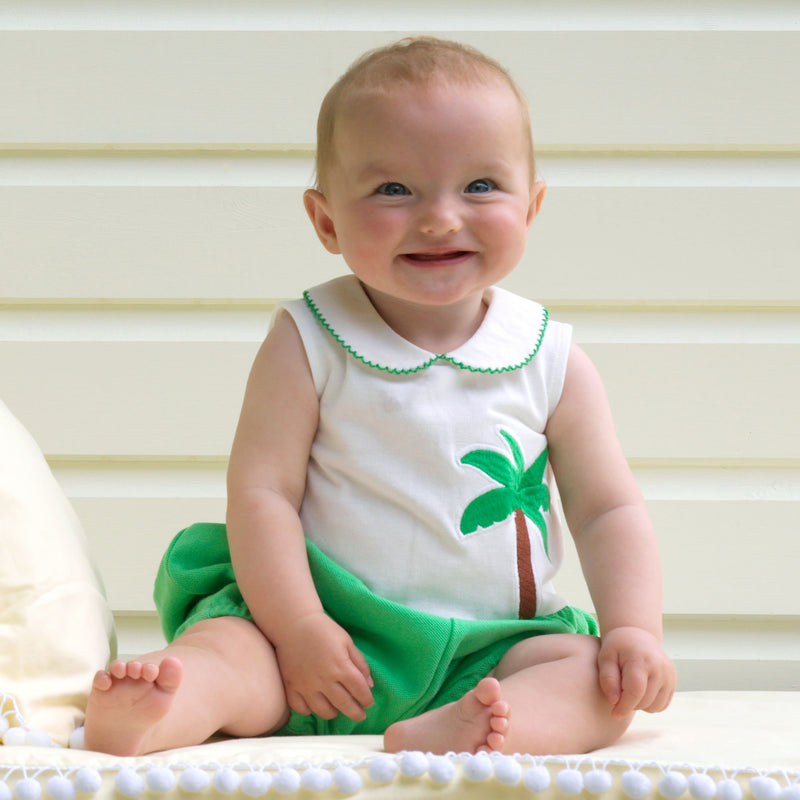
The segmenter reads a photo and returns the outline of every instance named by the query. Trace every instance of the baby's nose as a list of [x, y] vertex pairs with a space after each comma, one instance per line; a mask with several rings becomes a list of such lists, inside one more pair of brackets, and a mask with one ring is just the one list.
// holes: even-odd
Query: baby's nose
[[432, 199], [424, 204], [419, 215], [419, 230], [426, 234], [439, 236], [454, 233], [461, 229], [462, 225], [461, 217], [456, 203], [446, 198], [438, 197]]

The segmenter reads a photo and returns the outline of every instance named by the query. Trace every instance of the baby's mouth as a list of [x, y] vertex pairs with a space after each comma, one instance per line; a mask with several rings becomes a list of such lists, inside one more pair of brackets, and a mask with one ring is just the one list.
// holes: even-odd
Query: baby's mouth
[[408, 260], [421, 263], [441, 262], [444, 263], [456, 261], [471, 255], [471, 251], [457, 250], [452, 251], [432, 252], [409, 253], [404, 256]]

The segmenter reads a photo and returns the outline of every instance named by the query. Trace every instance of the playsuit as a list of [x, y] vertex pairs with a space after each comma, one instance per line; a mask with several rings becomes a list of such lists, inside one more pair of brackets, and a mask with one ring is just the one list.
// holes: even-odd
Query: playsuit
[[[341, 715], [332, 720], [294, 714], [280, 734], [382, 733], [389, 724], [458, 699], [494, 668], [510, 646], [530, 636], [548, 633], [598, 634], [593, 617], [564, 603], [550, 583], [563, 558], [557, 491], [548, 459], [545, 429], [561, 395], [571, 339], [571, 327], [552, 321], [544, 307], [495, 286], [486, 292], [487, 312], [479, 330], [463, 346], [447, 354], [433, 354], [403, 339], [383, 322], [356, 277], [349, 275], [307, 290], [302, 299], [282, 304], [282, 313], [290, 314], [301, 336], [320, 403], [320, 422], [310, 455], [306, 491], [300, 512], [312, 576], [326, 613], [348, 631], [370, 665], [375, 702], [359, 724]], [[162, 560], [154, 594], [168, 641], [202, 619], [226, 615], [251, 618], [234, 579], [224, 524], [202, 523], [179, 532]]]

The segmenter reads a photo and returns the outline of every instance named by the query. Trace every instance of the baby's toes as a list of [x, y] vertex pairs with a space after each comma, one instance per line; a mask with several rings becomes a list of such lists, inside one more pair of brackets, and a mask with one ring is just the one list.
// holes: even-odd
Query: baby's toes
[[492, 731], [487, 737], [487, 744], [489, 749], [493, 751], [501, 751], [505, 743], [505, 734], [496, 731]]
[[129, 662], [128, 661], [126, 673], [128, 677], [132, 679], [137, 680], [141, 679], [142, 675], [143, 667], [142, 663], [138, 661], [133, 661]]
[[92, 684], [92, 688], [99, 691], [109, 691], [113, 684], [111, 675], [106, 670], [100, 670], [94, 676]]
[[492, 731], [504, 736], [509, 731], [509, 721], [508, 717], [504, 716], [502, 717], [492, 717], [490, 720], [490, 727]]
[[110, 676], [117, 679], [122, 679], [128, 676], [128, 665], [123, 661], [118, 659], [111, 662], [108, 669]]

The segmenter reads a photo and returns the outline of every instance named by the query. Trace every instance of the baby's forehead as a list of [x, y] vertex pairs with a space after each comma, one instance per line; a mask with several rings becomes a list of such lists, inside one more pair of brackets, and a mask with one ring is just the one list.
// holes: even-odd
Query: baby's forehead
[[509, 82], [500, 76], [488, 74], [478, 77], [435, 75], [422, 80], [387, 80], [379, 82], [372, 81], [353, 84], [342, 95], [335, 116], [340, 120], [349, 114], [363, 111], [364, 107], [373, 102], [383, 101], [387, 98], [408, 99], [419, 99], [430, 98], [445, 99], [450, 92], [457, 92], [463, 96], [463, 89], [476, 89], [476, 103], [482, 90], [488, 90], [492, 92], [506, 93], [517, 102], [522, 112], [527, 114], [527, 109]]
[[[505, 175], [519, 167], [518, 157], [524, 156], [529, 170], [533, 168], [529, 126], [525, 124], [526, 109], [521, 107], [513, 91], [499, 83], [451, 87], [440, 83], [420, 85], [405, 84], [358, 91], [342, 104], [342, 113], [336, 117], [330, 158], [326, 165], [354, 182], [371, 182], [387, 175], [415, 169], [428, 175], [447, 164], [448, 168]], [[452, 98], [447, 96], [452, 87]]]

